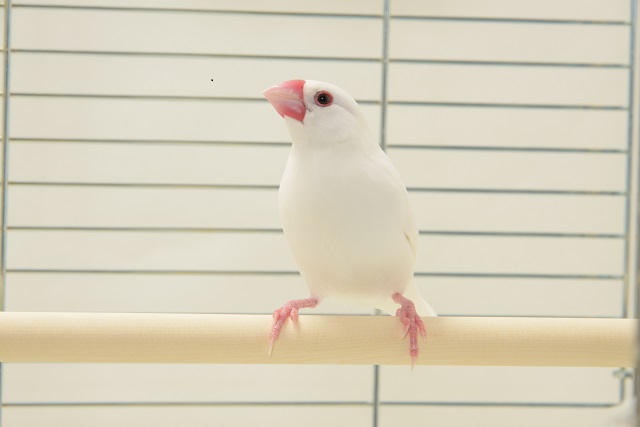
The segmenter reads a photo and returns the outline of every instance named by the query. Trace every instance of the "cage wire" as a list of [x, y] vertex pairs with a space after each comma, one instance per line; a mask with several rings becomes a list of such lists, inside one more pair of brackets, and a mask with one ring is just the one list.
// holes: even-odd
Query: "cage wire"
[[[442, 15], [432, 14], [419, 10], [414, 13], [409, 12], [411, 3], [392, 0], [384, 0], [378, 12], [348, 11], [348, 7], [337, 12], [307, 9], [302, 5], [300, 10], [289, 10], [295, 3], [288, 4], [284, 9], [279, 2], [274, 10], [262, 10], [258, 7], [246, 10], [231, 2], [223, 8], [220, 3], [215, 6], [208, 6], [194, 1], [184, 5], [161, 2], [157, 5], [146, 2], [137, 2], [131, 5], [98, 1], [86, 4], [63, 1], [39, 2], [6, 0], [4, 4], [4, 24], [3, 129], [2, 137], [3, 149], [2, 224], [1, 232], [2, 250], [1, 262], [2, 270], [2, 310], [20, 310], [21, 304], [12, 305], [12, 296], [19, 285], [18, 278], [31, 274], [39, 274], [54, 280], [65, 280], [71, 276], [90, 273], [96, 276], [147, 275], [157, 276], [164, 275], [175, 277], [178, 281], [185, 277], [197, 275], [255, 277], [259, 279], [266, 277], [297, 277], [297, 272], [290, 269], [269, 269], [257, 263], [240, 271], [222, 268], [218, 265], [206, 270], [186, 263], [168, 269], [111, 265], [84, 267], [66, 263], [42, 263], [21, 261], [19, 254], [25, 251], [19, 247], [41, 242], [36, 236], [52, 236], [46, 233], [62, 233], [91, 232], [105, 235], [116, 233], [221, 233], [226, 235], [229, 243], [247, 231], [256, 235], [280, 236], [281, 229], [272, 226], [244, 227], [216, 226], [157, 225], [152, 219], [149, 226], [137, 223], [132, 225], [89, 224], [85, 223], [34, 223], [6, 214], [12, 211], [12, 203], [25, 203], [31, 193], [21, 195], [22, 191], [46, 189], [77, 189], [89, 191], [102, 190], [117, 191], [143, 188], [155, 190], [169, 190], [175, 194], [201, 189], [267, 191], [275, 198], [276, 182], [262, 183], [248, 182], [242, 178], [224, 182], [191, 182], [180, 180], [174, 182], [138, 180], [99, 178], [82, 181], [74, 179], [74, 174], [51, 173], [52, 169], [45, 170], [41, 175], [20, 171], [29, 155], [37, 154], [40, 148], [46, 149], [39, 154], [44, 157], [51, 153], [46, 147], [57, 144], [76, 144], [69, 151], [75, 150], [82, 144], [166, 144], [179, 146], [181, 142], [196, 145], [231, 147], [237, 146], [282, 149], [287, 147], [287, 141], [256, 141], [223, 139], [212, 141], [177, 136], [160, 140], [157, 135], [143, 135], [136, 138], [123, 137], [117, 133], [107, 135], [69, 136], [59, 132], [47, 135], [47, 129], [57, 129], [48, 123], [42, 131], [24, 125], [24, 116], [32, 112], [23, 105], [30, 100], [43, 99], [53, 102], [69, 99], [94, 100], [144, 101], [162, 103], [176, 101], [193, 101], [214, 103], [227, 100], [240, 108], [250, 108], [257, 103], [261, 108], [268, 109], [265, 103], [256, 96], [223, 92], [211, 96], [181, 95], [169, 90], [163, 94], [150, 95], [145, 93], [119, 93], [111, 94], [99, 93], [101, 88], [88, 88], [86, 93], [75, 92], [63, 84], [53, 91], [42, 89], [33, 81], [35, 74], [30, 74], [34, 89], [26, 91], [24, 83], [19, 89], [14, 89], [13, 80], [23, 78], [17, 74], [25, 71], [28, 62], [14, 67], [13, 58], [24, 60], [41, 56], [46, 56], [54, 61], [58, 58], [74, 58], [83, 57], [133, 60], [153, 58], [178, 62], [186, 58], [194, 60], [216, 58], [227, 60], [248, 59], [259, 61], [296, 61], [314, 64], [323, 62], [353, 66], [360, 64], [374, 65], [380, 74], [379, 98], [371, 99], [361, 95], [357, 96], [359, 102], [366, 108], [369, 117], [375, 117], [380, 143], [384, 150], [392, 151], [402, 162], [420, 168], [420, 163], [410, 163], [416, 152], [437, 153], [461, 153], [481, 156], [486, 153], [515, 153], [532, 158], [541, 153], [548, 156], [581, 155], [596, 155], [624, 160], [624, 184], [622, 188], [602, 188], [590, 181], [591, 188], [582, 187], [564, 188], [525, 186], [515, 187], [507, 185], [497, 187], [488, 185], [473, 187], [454, 184], [434, 185], [418, 185], [412, 177], [407, 180], [410, 194], [462, 195], [497, 195], [509, 197], [549, 196], [553, 197], [600, 198], [623, 200], [622, 218], [617, 218], [623, 225], [622, 231], [614, 231], [615, 227], [597, 228], [591, 231], [568, 230], [488, 230], [483, 228], [454, 230], [448, 229], [420, 229], [421, 237], [431, 240], [438, 238], [502, 238], [525, 239], [548, 238], [556, 242], [571, 240], [595, 245], [606, 241], [606, 248], [623, 245], [618, 260], [621, 267], [613, 271], [568, 272], [564, 270], [548, 272], [512, 271], [497, 272], [454, 270], [430, 270], [418, 267], [415, 277], [428, 279], [443, 278], [458, 278], [464, 280], [484, 279], [531, 280], [553, 283], [564, 280], [586, 281], [601, 280], [623, 284], [618, 288], [611, 284], [609, 292], [619, 292], [619, 317], [634, 317], [634, 274], [638, 268], [634, 221], [635, 197], [637, 189], [634, 185], [637, 163], [633, 156], [637, 150], [634, 140], [635, 132], [635, 86], [636, 14], [637, 6], [635, 1], [611, 3], [612, 8], [627, 8], [628, 16], [624, 19], [609, 17], [598, 19], [587, 18], [576, 10], [575, 15], [566, 14], [556, 17], [532, 14], [528, 16], [486, 16], [474, 9], [467, 15], [462, 7], [455, 15], [445, 8]], [[341, 20], [369, 23], [381, 29], [377, 34], [382, 38], [381, 43], [373, 43], [375, 47], [357, 56], [345, 55], [342, 51], [335, 56], [321, 50], [318, 54], [306, 55], [270, 51], [266, 53], [252, 52], [218, 52], [191, 50], [177, 44], [168, 48], [160, 46], [126, 48], [126, 41], [122, 44], [114, 43], [115, 48], [111, 48], [100, 41], [89, 38], [81, 43], [65, 45], [65, 35], [61, 35], [59, 40], [38, 39], [43, 45], [25, 42], [27, 30], [36, 33], [40, 24], [38, 14], [50, 14], [49, 19], [55, 20], [60, 12], [77, 16], [79, 23], [89, 14], [102, 14], [108, 17], [118, 14], [123, 17], [121, 23], [139, 19], [140, 31], [144, 32], [146, 23], [144, 19], [161, 15], [165, 23], [178, 16], [184, 19], [215, 16], [221, 19], [231, 16], [238, 19], [251, 18], [247, 26], [260, 20], [278, 19], [304, 21], [303, 25], [309, 24], [310, 20], [324, 20], [330, 26]], [[390, 108], [409, 108], [441, 107], [456, 111], [471, 109], [475, 112], [517, 111], [559, 114], [566, 111], [619, 113], [624, 116], [625, 127], [624, 140], [611, 145], [559, 147], [547, 146], [497, 145], [493, 146], [486, 144], [475, 145], [475, 141], [468, 141], [462, 144], [444, 145], [437, 141], [433, 142], [405, 143], [401, 141], [391, 141], [389, 134], [390, 122], [398, 117], [390, 117]], [[584, 29], [621, 29], [627, 31], [628, 56], [625, 61], [594, 63], [583, 62], [576, 57], [541, 60], [531, 60], [514, 58], [508, 59], [449, 57], [434, 50], [425, 54], [405, 55], [401, 53], [391, 54], [390, 40], [403, 31], [409, 31], [417, 25], [442, 23], [504, 25], [512, 29], [534, 25], [551, 30], [560, 26]], [[468, 100], [422, 99], [399, 95], [390, 96], [390, 74], [396, 73], [396, 78], [409, 78], [415, 70], [408, 68], [404, 71], [400, 67], [431, 65], [435, 67], [451, 65], [477, 69], [488, 67], [494, 70], [548, 70], [552, 73], [557, 70], [599, 70], [619, 72], [625, 75], [624, 87], [626, 102], [622, 104], [607, 100], [593, 104], [587, 97], [582, 101], [549, 103], [534, 101], [519, 102], [512, 100], [479, 100], [470, 96]], [[379, 412], [382, 407], [447, 406], [470, 407], [585, 408], [604, 408], [616, 406], [627, 398], [626, 385], [632, 372], [620, 369], [616, 374], [619, 393], [617, 402], [589, 400], [585, 401], [531, 400], [489, 400], [387, 399], [381, 396], [381, 368], [375, 365], [372, 372], [370, 400], [349, 400], [329, 401], [325, 399], [300, 401], [275, 400], [263, 400], [204, 401], [190, 400], [149, 402], [121, 401], [31, 401], [5, 398], [10, 392], [5, 376], [6, 367], [0, 367], [4, 384], [0, 392], [0, 415], [11, 409], [32, 407], [73, 406], [87, 406], [128, 407], [137, 405], [180, 406], [273, 406], [302, 407], [356, 406], [371, 410], [371, 426], [386, 424], [380, 420]], [[415, 40], [415, 49], [431, 40]], [[9, 153], [9, 147], [17, 151], [17, 161], [12, 160], [13, 151]], [[505, 30], [502, 36], [508, 45], [509, 30]], [[448, 312], [444, 315], [465, 315], [465, 312]], [[12, 191], [22, 198], [14, 202]], [[420, 85], [420, 77], [416, 72], [415, 84]], [[237, 240], [240, 246], [254, 243]], [[503, 316], [518, 316], [513, 313], [502, 313]], [[281, 76], [283, 81], [296, 76]], [[76, 240], [75, 244], [82, 244], [85, 240]], [[354, 31], [353, 36], [356, 40], [360, 36]], [[620, 134], [604, 135], [619, 138]], [[544, 159], [534, 161], [544, 165]], [[18, 20], [11, 16], [20, 14]], [[460, 121], [459, 126], [464, 127], [465, 123]], [[32, 209], [36, 209], [40, 205], [34, 204]], [[425, 297], [429, 300], [431, 295], [427, 293]], [[12, 236], [12, 240], [7, 241], [7, 236]], [[19, 253], [14, 258], [12, 251]], [[572, 161], [561, 164], [570, 165]], [[552, 89], [538, 88], [543, 91]], [[98, 32], [108, 27], [101, 27]], [[568, 250], [575, 246], [568, 245]], [[0, 420], [7, 418], [1, 415]], [[26, 150], [30, 145], [32, 150]], [[429, 288], [431, 293], [437, 293]]]

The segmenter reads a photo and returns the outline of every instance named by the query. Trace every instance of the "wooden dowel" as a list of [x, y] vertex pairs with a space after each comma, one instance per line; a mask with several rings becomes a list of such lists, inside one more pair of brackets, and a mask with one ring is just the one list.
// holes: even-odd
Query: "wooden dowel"
[[[78, 313], [0, 312], [0, 362], [171, 363], [314, 364], [368, 364], [397, 365], [410, 363], [407, 340], [401, 340], [402, 328], [397, 318], [386, 316], [331, 316], [301, 315], [297, 331], [289, 321], [269, 358], [267, 352], [271, 317], [266, 315], [226, 315]], [[635, 320], [623, 319], [544, 318], [505, 318], [439, 317], [424, 319], [428, 335], [427, 342], [420, 344], [420, 355], [416, 363], [423, 365], [548, 366], [603, 367], [630, 367], [634, 365]]]

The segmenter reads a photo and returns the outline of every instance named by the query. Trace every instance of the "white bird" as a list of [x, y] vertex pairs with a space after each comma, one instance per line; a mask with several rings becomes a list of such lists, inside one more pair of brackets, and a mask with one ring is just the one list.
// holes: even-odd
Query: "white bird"
[[418, 334], [426, 338], [425, 326], [419, 316], [435, 316], [433, 309], [420, 297], [413, 281], [417, 245], [418, 231], [406, 188], [397, 170], [372, 136], [359, 106], [349, 94], [334, 85], [312, 80], [290, 80], [269, 88], [262, 93], [284, 120], [292, 140], [292, 146], [279, 190], [279, 210], [284, 233], [301, 274], [310, 291], [310, 298], [290, 301], [274, 312], [274, 321], [271, 332], [270, 353], [288, 317], [297, 325], [298, 309], [315, 306], [325, 299], [334, 299], [349, 304], [377, 308], [399, 317], [410, 340], [410, 357], [413, 365], [418, 354]]

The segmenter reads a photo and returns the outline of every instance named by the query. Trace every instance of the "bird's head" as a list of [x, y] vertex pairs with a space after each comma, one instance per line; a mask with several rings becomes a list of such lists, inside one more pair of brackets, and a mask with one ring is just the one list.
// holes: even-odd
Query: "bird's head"
[[333, 85], [319, 81], [307, 80], [289, 80], [264, 90], [263, 94], [275, 109], [284, 119], [294, 143], [305, 143], [329, 145], [333, 143], [340, 143], [350, 140], [372, 140], [363, 136], [368, 134], [367, 126], [359, 106], [353, 98], [343, 90]]

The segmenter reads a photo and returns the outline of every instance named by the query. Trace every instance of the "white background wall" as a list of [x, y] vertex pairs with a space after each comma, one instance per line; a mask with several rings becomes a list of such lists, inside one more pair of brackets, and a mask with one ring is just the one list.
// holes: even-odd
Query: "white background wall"
[[[282, 122], [260, 94], [268, 86], [292, 78], [325, 80], [343, 87], [360, 102], [376, 134], [380, 135], [384, 1], [61, 0], [13, 1], [11, 66], [8, 272], [5, 308], [10, 311], [55, 311], [269, 313], [288, 299], [307, 296], [280, 231], [275, 194], [288, 152], [288, 136]], [[623, 317], [629, 112], [630, 1], [391, 0], [390, 7], [387, 149], [411, 191], [421, 231], [417, 282], [425, 296], [441, 315]], [[35, 426], [180, 425], [370, 426], [373, 372], [369, 366], [260, 366], [9, 364], [4, 366], [2, 418], [7, 427]], [[579, 408], [579, 404], [609, 405], [618, 403], [620, 383], [611, 369], [434, 367], [381, 367], [381, 426], [599, 426], [609, 408]], [[372, 313], [323, 303], [315, 313]], [[408, 406], [393, 402], [436, 402], [445, 404]], [[247, 405], [218, 405], [211, 402], [253, 402]], [[263, 405], [270, 402], [291, 402], [285, 406]]]

